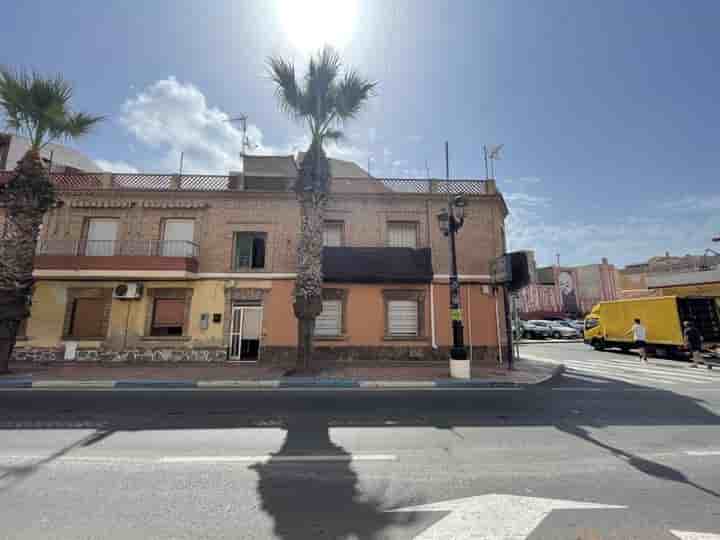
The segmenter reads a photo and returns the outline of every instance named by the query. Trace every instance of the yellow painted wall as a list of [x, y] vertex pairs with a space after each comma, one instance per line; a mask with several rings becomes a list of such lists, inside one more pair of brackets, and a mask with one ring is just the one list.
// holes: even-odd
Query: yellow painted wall
[[[18, 343], [19, 347], [53, 347], [61, 344], [67, 299], [67, 289], [72, 288], [113, 288], [121, 282], [73, 281], [50, 281], [40, 280], [36, 286], [31, 313], [26, 332], [29, 339]], [[225, 280], [184, 281], [143, 281], [146, 290], [150, 288], [168, 288], [189, 287], [193, 288], [188, 335], [192, 338], [188, 345], [223, 346]], [[150, 313], [150, 297], [146, 294], [139, 300], [112, 300], [109, 329], [105, 346], [113, 348], [134, 347], [147, 340], [141, 339], [145, 332], [146, 319]], [[208, 329], [204, 330], [200, 328], [200, 317], [201, 313], [209, 313], [211, 318]], [[222, 323], [212, 323], [212, 313], [223, 313]], [[93, 347], [101, 345], [96, 341], [81, 341], [82, 347]]]

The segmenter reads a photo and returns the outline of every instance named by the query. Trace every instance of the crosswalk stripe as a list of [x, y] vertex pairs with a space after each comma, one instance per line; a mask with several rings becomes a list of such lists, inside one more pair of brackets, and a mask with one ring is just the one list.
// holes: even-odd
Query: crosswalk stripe
[[602, 369], [610, 373], [639, 378], [644, 380], [664, 382], [689, 382], [697, 384], [708, 384], [708, 381], [701, 381], [689, 380], [682, 377], [654, 373], [650, 371], [638, 370], [633, 370], [618, 368], [589, 366], [578, 364], [572, 364], [581, 370], [594, 369]]
[[[686, 378], [691, 378], [700, 380], [715, 381], [720, 382], [720, 374], [712, 374], [711, 372], [707, 374], [702, 374], [695, 372], [686, 372], [684, 368], [675, 368], [655, 365], [651, 363], [648, 365], [642, 365], [639, 360], [635, 362], [629, 360], [612, 358], [614, 359], [605, 359], [601, 360], [597, 359], [588, 360], [589, 363], [596, 364], [603, 364], [609, 367], [616, 366], [628, 367], [634, 369], [639, 369], [664, 373], [670, 375], [681, 375]], [[687, 369], [693, 369], [688, 366]]]
[[635, 384], [644, 384], [661, 383], [671, 385], [679, 382], [693, 384], [704, 385], [714, 382], [720, 382], [720, 378], [714, 374], [701, 374], [695, 371], [690, 372], [680, 368], [667, 367], [650, 364], [641, 364], [639, 358], [637, 362], [627, 359], [608, 358], [604, 359], [592, 358], [576, 360], [552, 359], [529, 354], [525, 354], [526, 358], [555, 363], [563, 363], [571, 371], [577, 372], [581, 375], [595, 375], [617, 380], [621, 380]]
[[643, 373], [631, 374], [616, 370], [604, 368], [598, 368], [572, 362], [562, 362], [568, 367], [570, 367], [578, 371], [601, 374], [612, 379], [631, 379], [636, 382], [639, 381], [644, 383], [651, 382], [660, 382], [668, 384], [674, 384], [679, 381], [668, 379], [664, 379], [660, 377], [648, 375]]
[[659, 375], [666, 377], [678, 378], [678, 380], [692, 380], [706, 382], [720, 382], [720, 379], [710, 376], [710, 377], [694, 372], [689, 372], [679, 369], [657, 367], [651, 364], [630, 363], [625, 361], [605, 360], [591, 359], [589, 360], [573, 360], [563, 361], [563, 363], [574, 362], [584, 365], [596, 367], [602, 367], [614, 370], [619, 370], [630, 371], [634, 373], [651, 374]]
[[592, 362], [590, 365], [632, 374], [640, 374], [644, 376], [657, 377], [701, 384], [706, 384], [716, 382], [714, 379], [709, 379], [689, 373], [658, 370], [648, 366], [640, 366], [630, 367], [622, 365], [613, 366], [613, 364]]
[[588, 373], [605, 377], [615, 380], [620, 380], [636, 384], [642, 384], [646, 385], [652, 382], [662, 382], [668, 384], [675, 384], [675, 381], [651, 381], [647, 379], [618, 373], [617, 372], [593, 368], [572, 367], [573, 369], [582, 373]]

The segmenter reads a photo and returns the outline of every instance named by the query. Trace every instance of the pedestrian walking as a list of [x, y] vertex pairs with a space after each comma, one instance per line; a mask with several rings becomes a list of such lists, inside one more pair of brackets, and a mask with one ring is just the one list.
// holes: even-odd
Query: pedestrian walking
[[635, 346], [638, 350], [640, 359], [643, 363], [647, 363], [646, 338], [646, 330], [639, 318], [635, 318], [634, 323], [625, 335], [632, 335]]
[[685, 344], [691, 355], [692, 364], [691, 367], [696, 368], [701, 364], [702, 358], [701, 351], [702, 353], [703, 340], [700, 331], [693, 325], [691, 321], [684, 321], [684, 338]]

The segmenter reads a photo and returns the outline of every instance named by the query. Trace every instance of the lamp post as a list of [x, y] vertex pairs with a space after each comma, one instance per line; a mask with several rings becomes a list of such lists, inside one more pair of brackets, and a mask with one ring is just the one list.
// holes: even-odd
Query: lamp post
[[449, 238], [450, 264], [449, 284], [450, 294], [450, 316], [452, 323], [452, 335], [453, 341], [450, 353], [451, 366], [453, 360], [467, 361], [467, 351], [464, 345], [464, 332], [462, 320], [462, 312], [460, 304], [460, 289], [457, 269], [455, 236], [464, 224], [464, 208], [466, 203], [461, 194], [449, 198], [447, 209], [443, 209], [437, 216], [440, 228], [443, 234]]

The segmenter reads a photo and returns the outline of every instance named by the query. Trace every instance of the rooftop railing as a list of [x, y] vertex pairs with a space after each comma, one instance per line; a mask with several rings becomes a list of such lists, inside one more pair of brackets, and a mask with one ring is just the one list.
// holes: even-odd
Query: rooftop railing
[[[174, 191], [220, 192], [225, 191], [290, 191], [292, 187], [292, 178], [286, 183], [278, 183], [276, 177], [263, 186], [263, 178], [254, 176], [252, 186], [246, 187], [240, 176], [224, 175], [188, 175], [101, 173], [51, 173], [51, 179], [59, 189], [73, 191], [91, 190]], [[407, 193], [484, 195], [496, 193], [494, 180], [464, 179], [447, 180], [433, 179], [365, 177], [367, 178], [332, 178], [330, 192], [361, 193]], [[8, 182], [12, 177], [14, 171], [0, 171], [0, 186]]]

